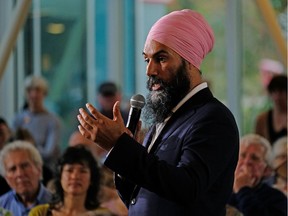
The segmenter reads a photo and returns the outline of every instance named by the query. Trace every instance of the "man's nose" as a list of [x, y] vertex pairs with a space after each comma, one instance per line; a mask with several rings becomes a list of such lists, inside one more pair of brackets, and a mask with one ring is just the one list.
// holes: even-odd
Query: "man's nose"
[[159, 70], [158, 66], [155, 62], [151, 60], [151, 62], [150, 60], [146, 67], [146, 75], [149, 76], [157, 75], [159, 71], [157, 70]]
[[252, 160], [251, 159], [250, 157], [244, 157], [246, 158], [242, 158], [244, 159], [242, 160], [244, 164], [250, 164]]
[[24, 171], [25, 172], [23, 168], [21, 167], [17, 167], [15, 172], [16, 176], [20, 176], [23, 175]]

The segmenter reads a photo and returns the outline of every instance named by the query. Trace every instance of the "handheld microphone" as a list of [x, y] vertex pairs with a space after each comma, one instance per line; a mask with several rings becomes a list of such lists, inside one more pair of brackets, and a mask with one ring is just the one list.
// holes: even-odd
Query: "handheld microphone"
[[140, 118], [141, 113], [141, 109], [144, 107], [145, 103], [145, 97], [140, 94], [136, 94], [131, 97], [130, 102], [131, 107], [130, 109], [128, 118], [126, 126], [132, 133], [134, 136], [137, 126], [138, 122]]

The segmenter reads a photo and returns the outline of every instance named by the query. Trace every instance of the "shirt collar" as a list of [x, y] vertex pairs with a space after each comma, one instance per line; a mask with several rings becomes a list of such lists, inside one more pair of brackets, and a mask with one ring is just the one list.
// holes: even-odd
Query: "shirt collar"
[[201, 90], [208, 87], [208, 86], [207, 82], [204, 82], [200, 84], [193, 88], [182, 100], [172, 109], [171, 114], [171, 115], [170, 115], [165, 119], [163, 123], [158, 123], [157, 122], [156, 127], [158, 127], [164, 123], [165, 124], [161, 127], [165, 127], [164, 126], [168, 120], [169, 120], [172, 115], [174, 113], [187, 101], [193, 96]]
[[[45, 196], [45, 190], [44, 186], [40, 183], [39, 187], [40, 187], [36, 198], [34, 203], [37, 204], [39, 204], [43, 199]], [[19, 202], [20, 202], [19, 198], [15, 190], [13, 190], [13, 192], [14, 196], [18, 203]]]
[[204, 82], [200, 84], [193, 88], [179, 103], [172, 109], [172, 113], [174, 113], [187, 101], [194, 95], [200, 91], [201, 90], [208, 87], [208, 86], [207, 82]]
[[42, 201], [45, 196], [45, 191], [46, 191], [44, 186], [42, 185], [44, 184], [40, 184], [40, 189], [37, 196], [36, 201], [38, 203], [42, 202], [41, 201], [41, 199]]

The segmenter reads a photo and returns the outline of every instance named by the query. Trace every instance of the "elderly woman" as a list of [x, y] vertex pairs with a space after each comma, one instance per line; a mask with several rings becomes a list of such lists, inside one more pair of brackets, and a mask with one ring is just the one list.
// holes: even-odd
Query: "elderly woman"
[[90, 151], [81, 145], [78, 145], [73, 147], [68, 147], [58, 162], [56, 170], [56, 175], [54, 185], [54, 195], [51, 203], [39, 206], [32, 209], [29, 215], [32, 216], [46, 216], [50, 215], [54, 216], [61, 215], [73, 216], [88, 215], [104, 215], [99, 213], [103, 210], [99, 208], [98, 196], [100, 180], [100, 171], [97, 165], [97, 163]]

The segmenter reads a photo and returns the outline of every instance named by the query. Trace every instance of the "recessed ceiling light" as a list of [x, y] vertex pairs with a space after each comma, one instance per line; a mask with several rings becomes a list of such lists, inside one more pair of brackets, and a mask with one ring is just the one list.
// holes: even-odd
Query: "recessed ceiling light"
[[48, 24], [46, 29], [48, 33], [53, 34], [62, 34], [65, 30], [65, 25], [61, 23], [50, 23]]

